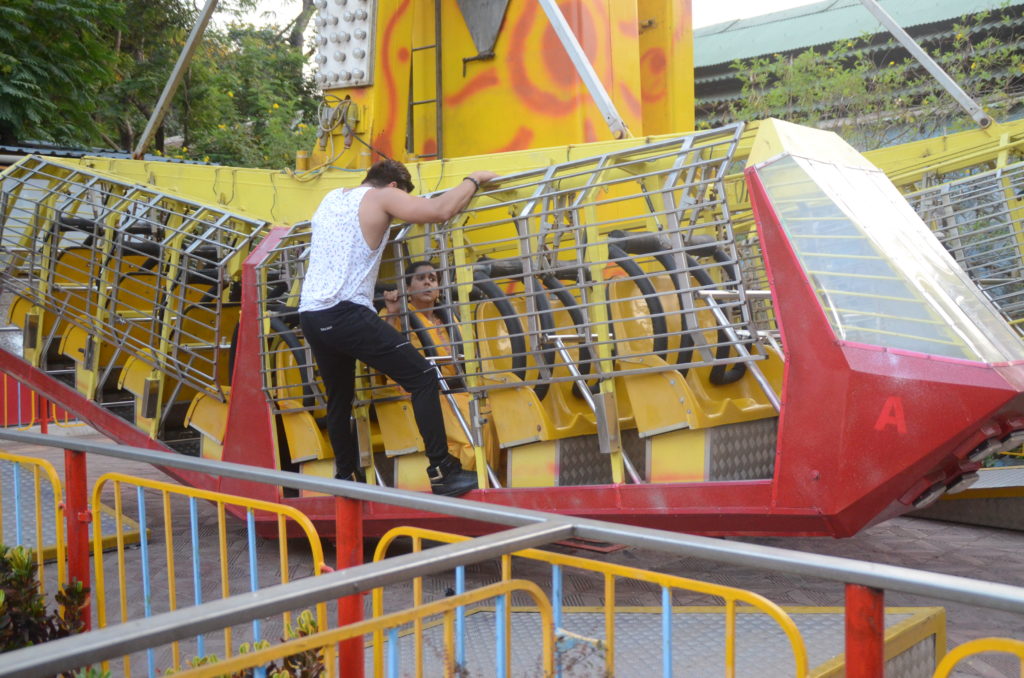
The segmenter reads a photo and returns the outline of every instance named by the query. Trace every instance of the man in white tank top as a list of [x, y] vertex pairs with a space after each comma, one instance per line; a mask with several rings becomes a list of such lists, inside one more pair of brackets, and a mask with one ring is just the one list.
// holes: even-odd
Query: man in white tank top
[[458, 496], [477, 488], [476, 474], [463, 470], [459, 459], [449, 454], [440, 403], [436, 371], [402, 334], [380, 318], [372, 306], [372, 295], [390, 223], [393, 219], [413, 223], [440, 223], [449, 220], [466, 206], [480, 185], [498, 176], [490, 171], [471, 172], [461, 183], [432, 200], [409, 195], [414, 188], [407, 168], [400, 162], [384, 159], [370, 168], [361, 186], [353, 189], [338, 189], [328, 194], [313, 215], [309, 260], [300, 297], [300, 325], [313, 354], [327, 393], [327, 432], [334, 450], [336, 477], [352, 481], [360, 476], [357, 442], [350, 424], [356, 359], [391, 377], [411, 394], [414, 414], [430, 462], [427, 471], [434, 494]]

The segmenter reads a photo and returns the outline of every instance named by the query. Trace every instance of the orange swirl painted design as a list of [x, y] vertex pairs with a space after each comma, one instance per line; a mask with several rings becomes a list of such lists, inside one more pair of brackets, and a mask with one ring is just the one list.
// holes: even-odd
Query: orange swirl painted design
[[393, 147], [389, 135], [397, 126], [398, 111], [395, 102], [399, 101], [393, 73], [395, 69], [391, 62], [392, 53], [398, 61], [408, 61], [410, 52], [404, 42], [396, 46], [395, 31], [396, 26], [409, 9], [410, 0], [403, 0], [388, 20], [381, 38], [382, 59], [380, 67], [384, 74], [386, 98], [387, 106], [378, 112], [379, 130], [374, 137], [374, 146], [379, 150], [393, 157], [396, 152]]

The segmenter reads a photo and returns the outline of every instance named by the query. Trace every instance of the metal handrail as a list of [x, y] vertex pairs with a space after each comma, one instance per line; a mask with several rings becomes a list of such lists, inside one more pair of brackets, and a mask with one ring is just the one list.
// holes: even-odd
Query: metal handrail
[[216, 601], [132, 622], [129, 628], [118, 626], [53, 641], [42, 648], [28, 648], [5, 653], [0, 676], [33, 676], [60, 672], [144, 648], [311, 605], [325, 600], [357, 594], [381, 586], [486, 560], [511, 552], [575, 537], [603, 541], [745, 567], [753, 567], [935, 598], [1024, 615], [1024, 587], [1008, 585], [901, 567], [684, 534], [568, 516], [331, 479], [325, 479], [225, 462], [194, 458], [114, 444], [76, 440], [15, 431], [0, 431], [0, 440], [60, 448], [171, 468], [312, 491], [515, 527], [458, 544], [437, 546], [424, 553], [400, 555], [391, 559], [271, 587], [256, 593]]

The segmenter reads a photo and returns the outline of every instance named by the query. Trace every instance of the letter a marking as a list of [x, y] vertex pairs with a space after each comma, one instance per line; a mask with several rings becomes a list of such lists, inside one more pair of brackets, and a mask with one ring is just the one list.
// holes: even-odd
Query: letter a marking
[[903, 404], [901, 398], [896, 396], [889, 396], [886, 400], [874, 426], [875, 431], [882, 431], [891, 426], [894, 426], [899, 434], [906, 434], [906, 427]]

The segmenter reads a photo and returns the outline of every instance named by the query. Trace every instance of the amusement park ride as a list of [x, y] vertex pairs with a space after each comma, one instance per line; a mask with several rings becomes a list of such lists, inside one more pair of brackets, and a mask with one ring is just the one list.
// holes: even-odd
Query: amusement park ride
[[[440, 193], [476, 168], [503, 174], [448, 224], [394, 225], [379, 284], [404, 290], [407, 264], [429, 258], [441, 273], [442, 328], [428, 333], [412, 312], [402, 324], [446, 376], [445, 415], [452, 448], [474, 464], [481, 488], [470, 499], [695, 533], [847, 535], [966, 487], [986, 458], [1024, 441], [1024, 345], [1017, 330], [1023, 231], [1021, 225], [1024, 125], [998, 125], [860, 155], [834, 134], [773, 120], [693, 132], [692, 34], [687, 0], [493, 0], [317, 0], [318, 82], [324, 89], [318, 144], [288, 172], [103, 158], [72, 161], [29, 156], [0, 175], [0, 238], [3, 288], [14, 294], [8, 320], [23, 329], [22, 354], [1, 352], [0, 369], [120, 443], [323, 476], [333, 475], [332, 451], [323, 429], [324, 394], [296, 318], [313, 208], [329, 190], [360, 184], [363, 169], [382, 155], [406, 160], [421, 195]], [[359, 373], [354, 420], [369, 482], [427, 491], [421, 442], [404, 392], [378, 375]], [[182, 472], [189, 484], [291, 503], [331, 530], [334, 502], [318, 496], [268, 496], [266, 487]], [[430, 523], [431, 516], [368, 503], [364, 531], [376, 535], [396, 524]], [[447, 522], [447, 529], [473, 532], [485, 526]]]

